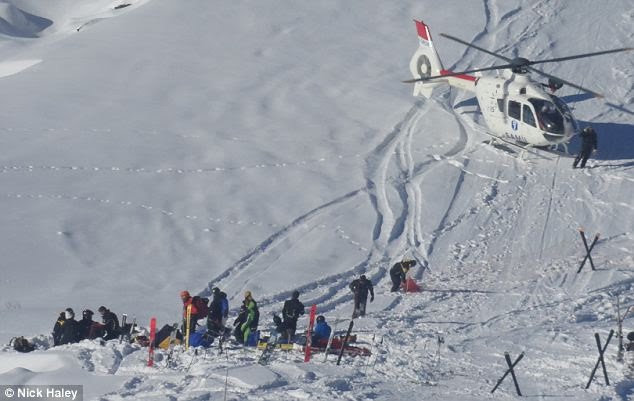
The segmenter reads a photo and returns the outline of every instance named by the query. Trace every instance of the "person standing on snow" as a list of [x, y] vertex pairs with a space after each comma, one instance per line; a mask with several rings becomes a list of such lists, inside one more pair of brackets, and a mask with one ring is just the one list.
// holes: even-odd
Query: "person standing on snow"
[[373, 302], [374, 298], [374, 294], [373, 287], [372, 283], [367, 279], [365, 275], [361, 275], [358, 279], [353, 280], [349, 287], [354, 294], [354, 307], [353, 318], [365, 315], [368, 293], [371, 295], [370, 302]]
[[226, 293], [221, 291], [218, 287], [214, 287], [212, 291], [214, 298], [217, 296], [219, 297], [221, 318], [221, 324], [223, 328], [226, 327], [227, 321], [228, 320], [229, 304]]
[[93, 321], [92, 318], [94, 314], [91, 310], [87, 309], [82, 312], [82, 319], [78, 323], [80, 336], [79, 340], [90, 339], [94, 339], [102, 336], [101, 329], [103, 326], [97, 322]]
[[240, 325], [240, 329], [242, 333], [243, 344], [247, 345], [248, 341], [249, 335], [257, 330], [259, 319], [259, 312], [256, 301], [254, 300], [250, 291], [246, 291], [245, 294], [244, 304], [246, 308], [246, 321]]
[[187, 290], [183, 290], [185, 291], [181, 291], [180, 295], [183, 305], [183, 317], [182, 330], [183, 334], [187, 332], [187, 310], [189, 305], [191, 305], [190, 313], [190, 317], [189, 332], [191, 333], [195, 332], [197, 321], [199, 319], [195, 318], [198, 316], [199, 312], [196, 306], [193, 302], [193, 298]]
[[404, 260], [393, 265], [389, 272], [393, 284], [390, 292], [397, 292], [402, 284], [400, 283], [405, 283], [407, 274], [410, 268], [416, 265], [416, 260]]
[[65, 321], [65, 313], [63, 310], [59, 315], [54, 325], [53, 331], [52, 336], [53, 334], [53, 344], [54, 346], [61, 345], [61, 338], [63, 329], [63, 325]]
[[100, 306], [97, 311], [101, 314], [105, 332], [103, 338], [105, 341], [110, 340], [118, 338], [121, 334], [121, 330], [118, 318], [116, 315], [104, 306]]
[[573, 163], [573, 168], [577, 168], [577, 166], [581, 161], [580, 168], [584, 168], [588, 159], [593, 152], [598, 149], [597, 142], [597, 135], [595, 130], [590, 126], [586, 126], [583, 130], [580, 135], [582, 140], [581, 150], [575, 159]]
[[220, 291], [215, 287], [212, 292], [213, 296], [211, 303], [209, 306], [209, 313], [207, 317], [207, 328], [208, 332], [215, 336], [219, 336], [224, 332], [223, 317], [223, 305], [221, 296]]
[[299, 301], [299, 291], [295, 290], [292, 295], [291, 299], [286, 300], [284, 304], [282, 312], [283, 322], [286, 329], [285, 333], [281, 333], [283, 337], [285, 337], [290, 342], [295, 334], [297, 325], [297, 321], [299, 317], [305, 313], [305, 308], [302, 302]]
[[64, 321], [61, 327], [61, 333], [59, 343], [59, 345], [76, 343], [80, 341], [79, 334], [79, 327], [78, 323], [74, 318], [74, 312], [72, 308], [67, 308], [64, 313], [65, 317]]

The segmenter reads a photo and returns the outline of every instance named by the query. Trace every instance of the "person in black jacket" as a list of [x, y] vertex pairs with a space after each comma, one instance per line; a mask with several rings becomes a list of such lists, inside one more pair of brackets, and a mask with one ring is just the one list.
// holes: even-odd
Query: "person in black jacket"
[[233, 323], [234, 329], [234, 336], [237, 342], [244, 343], [243, 334], [241, 328], [242, 324], [247, 321], [247, 316], [248, 312], [246, 303], [243, 301], [237, 317], [236, 318]]
[[78, 323], [74, 318], [74, 312], [72, 308], [67, 308], [64, 313], [65, 317], [63, 324], [61, 326], [61, 333], [59, 343], [59, 345], [76, 343], [79, 342], [79, 327]]
[[94, 314], [91, 310], [87, 309], [82, 312], [82, 319], [78, 323], [80, 336], [79, 340], [90, 339], [94, 339], [103, 336], [102, 325], [92, 320]]
[[104, 306], [99, 306], [98, 312], [101, 314], [105, 332], [103, 336], [103, 340], [109, 340], [118, 338], [121, 332], [119, 321], [116, 315]]
[[416, 260], [404, 260], [393, 265], [389, 272], [393, 284], [390, 292], [394, 292], [398, 291], [402, 283], [406, 282], [406, 275], [410, 268], [416, 265]]
[[285, 333], [281, 333], [283, 337], [290, 341], [295, 334], [297, 326], [297, 321], [299, 317], [305, 313], [305, 308], [302, 302], [298, 300], [300, 293], [296, 289], [292, 294], [291, 299], [286, 300], [283, 307], [282, 313], [283, 323], [285, 327]]
[[61, 344], [62, 329], [65, 319], [65, 313], [63, 310], [59, 315], [54, 325], [53, 332], [53, 345], [56, 346]]
[[351, 290], [354, 294], [354, 307], [353, 318], [365, 315], [368, 293], [371, 295], [370, 302], [373, 302], [374, 298], [374, 294], [373, 287], [372, 283], [367, 279], [365, 275], [361, 275], [358, 279], [352, 281], [352, 282], [349, 286]]
[[597, 142], [597, 135], [595, 130], [590, 126], [586, 126], [583, 130], [580, 135], [582, 140], [581, 150], [575, 159], [573, 163], [573, 168], [577, 168], [577, 166], [581, 161], [580, 168], [584, 168], [588, 159], [592, 153], [594, 151], [598, 149]]
[[208, 332], [214, 336], [218, 336], [224, 332], [223, 319], [223, 301], [221, 295], [219, 291], [213, 293], [213, 297], [211, 302], [209, 306], [209, 313], [207, 317], [207, 328]]

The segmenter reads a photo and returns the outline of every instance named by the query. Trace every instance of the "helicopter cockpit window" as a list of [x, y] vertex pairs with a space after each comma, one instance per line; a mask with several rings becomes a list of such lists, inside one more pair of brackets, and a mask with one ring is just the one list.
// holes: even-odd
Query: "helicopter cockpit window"
[[537, 115], [537, 119], [539, 123], [540, 128], [548, 132], [560, 134], [564, 133], [564, 117], [560, 109], [558, 109], [554, 103], [543, 99], [531, 98], [529, 100], [533, 106]]
[[572, 119], [572, 114], [569, 108], [565, 102], [564, 102], [559, 98], [557, 96], [551, 95], [551, 97], [553, 101], [560, 111], [564, 114], [564, 118], [570, 122], [572, 123], [575, 132], [579, 130], [578, 123], [573, 117]]
[[508, 113], [509, 117], [519, 120], [521, 119], [521, 104], [517, 102], [509, 100], [508, 105]]
[[530, 107], [529, 106], [524, 104], [523, 106], [523, 110], [522, 121], [527, 124], [532, 125], [530, 126], [536, 127], [536, 123], [534, 115]]

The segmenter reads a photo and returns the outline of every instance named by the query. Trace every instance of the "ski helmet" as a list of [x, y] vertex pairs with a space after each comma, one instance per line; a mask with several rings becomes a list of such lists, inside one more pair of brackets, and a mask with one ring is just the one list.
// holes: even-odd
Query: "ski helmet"
[[316, 319], [317, 322], [325, 322], [325, 317], [323, 315], [319, 315]]
[[300, 294], [299, 291], [295, 290], [294, 292], [293, 290], [292, 297], [294, 299], [298, 299]]

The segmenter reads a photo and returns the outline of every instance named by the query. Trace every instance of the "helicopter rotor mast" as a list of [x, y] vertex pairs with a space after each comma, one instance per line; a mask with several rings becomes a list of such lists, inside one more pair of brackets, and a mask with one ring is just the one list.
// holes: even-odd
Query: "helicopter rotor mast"
[[457, 72], [448, 72], [441, 75], [431, 76], [407, 80], [402, 82], [408, 83], [412, 83], [456, 76], [478, 72], [491, 70], [506, 69], [511, 69], [513, 72], [521, 74], [527, 73], [529, 70], [543, 76], [588, 93], [599, 98], [604, 98], [603, 94], [594, 91], [571, 82], [547, 73], [533, 67], [532, 65], [554, 62], [568, 61], [568, 60], [591, 57], [601, 55], [634, 50], [633, 47], [620, 48], [602, 51], [562, 57], [543, 60], [531, 61], [525, 58], [519, 57], [511, 59], [458, 38], [441, 32], [441, 36], [478, 50], [507, 62], [507, 64], [496, 65], [489, 67], [479, 68]]

